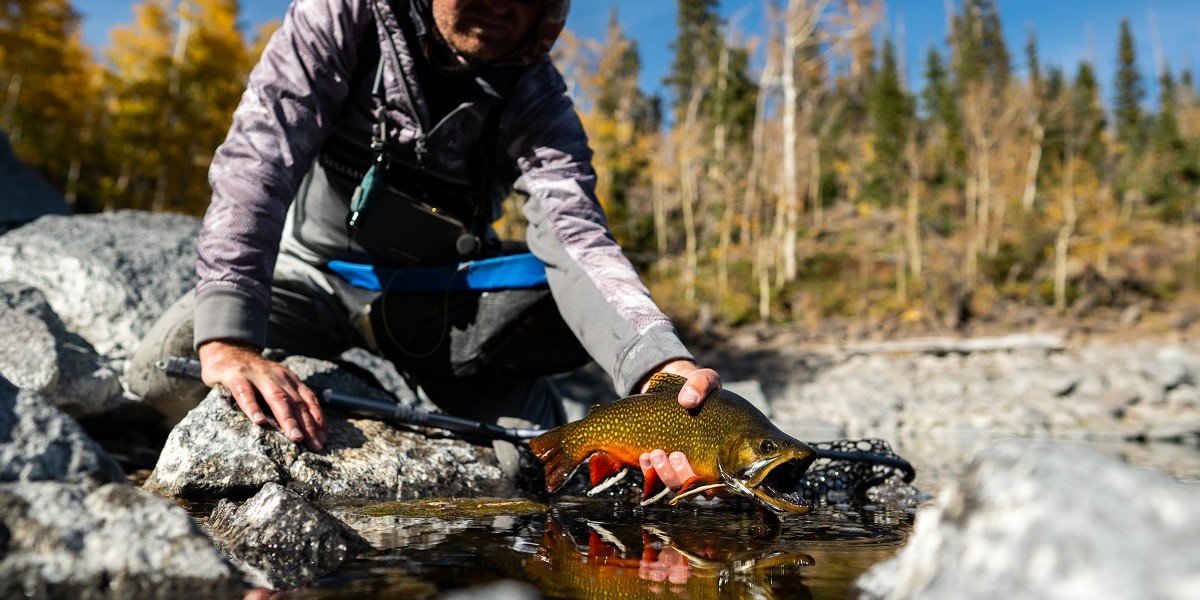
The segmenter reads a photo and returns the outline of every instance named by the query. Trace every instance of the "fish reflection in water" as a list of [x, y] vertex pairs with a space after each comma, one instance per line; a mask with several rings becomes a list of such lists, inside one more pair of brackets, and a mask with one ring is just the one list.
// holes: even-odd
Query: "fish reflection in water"
[[667, 525], [603, 523], [585, 519], [556, 518], [553, 513], [547, 513], [540, 548], [526, 562], [526, 570], [547, 596], [582, 599], [603, 598], [659, 598], [675, 596], [690, 598], [789, 598], [810, 599], [811, 595], [801, 582], [800, 569], [816, 563], [811, 556], [792, 550], [765, 546], [755, 540], [722, 535], [709, 529]]

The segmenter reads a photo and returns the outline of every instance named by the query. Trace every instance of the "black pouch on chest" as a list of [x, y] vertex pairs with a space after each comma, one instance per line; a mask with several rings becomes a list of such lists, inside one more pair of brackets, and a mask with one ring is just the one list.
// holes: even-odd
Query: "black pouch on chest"
[[351, 199], [348, 225], [355, 242], [364, 249], [387, 262], [405, 266], [453, 264], [476, 257], [482, 248], [483, 206], [490, 201], [468, 192], [446, 195], [431, 192], [426, 185], [412, 184], [401, 187], [388, 182], [395, 178], [394, 167], [389, 169], [377, 161], [365, 174]]

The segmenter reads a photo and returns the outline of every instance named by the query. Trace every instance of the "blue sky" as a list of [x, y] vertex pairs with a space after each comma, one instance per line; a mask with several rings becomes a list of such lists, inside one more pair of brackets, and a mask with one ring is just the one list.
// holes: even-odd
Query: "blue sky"
[[[1092, 60], [1107, 90], [1113, 77], [1120, 19], [1130, 18], [1142, 73], [1148, 77], [1157, 71], [1155, 57], [1160, 54], [1176, 75], [1186, 67], [1195, 73], [1200, 56], [1200, 0], [997, 0], [1014, 68], [1022, 74], [1025, 69], [1024, 50], [1027, 28], [1032, 26], [1037, 36], [1042, 64], [1061, 65], [1072, 75], [1081, 60]], [[675, 3], [664, 0], [574, 0], [568, 27], [584, 38], [602, 39], [610, 8], [615, 5], [625, 31], [639, 43], [644, 69], [641, 86], [648, 92], [660, 92], [662, 78], [671, 63], [670, 43], [676, 32]], [[928, 47], [945, 42], [947, 0], [893, 0], [887, 3], [886, 20], [892, 36], [898, 37], [900, 22], [912, 86], [919, 88], [923, 83], [919, 76]], [[85, 40], [96, 49], [108, 45], [108, 31], [115, 25], [131, 22], [133, 2], [121, 0], [74, 0], [75, 8], [83, 14]], [[749, 38], [762, 30], [764, 0], [721, 0], [721, 13]], [[241, 0], [243, 25], [250, 27], [284, 15], [287, 0]], [[1161, 52], [1153, 42], [1155, 28], [1161, 41]], [[1147, 87], [1153, 92], [1155, 86], [1147, 80]]]

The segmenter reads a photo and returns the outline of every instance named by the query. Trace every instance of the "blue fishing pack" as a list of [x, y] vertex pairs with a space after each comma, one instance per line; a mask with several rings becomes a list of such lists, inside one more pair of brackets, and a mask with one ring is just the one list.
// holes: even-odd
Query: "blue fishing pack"
[[544, 263], [530, 252], [462, 262], [457, 265], [396, 268], [334, 260], [327, 263], [327, 268], [354, 286], [375, 291], [404, 292], [491, 291], [510, 289], [532, 289], [548, 287]]

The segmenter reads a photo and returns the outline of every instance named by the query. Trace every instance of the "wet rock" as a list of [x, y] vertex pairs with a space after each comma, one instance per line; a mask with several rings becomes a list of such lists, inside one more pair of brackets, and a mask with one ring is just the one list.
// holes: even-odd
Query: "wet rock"
[[135, 489], [124, 483], [107, 484], [93, 489], [88, 485], [54, 482], [0, 483], [0, 549], [0, 597], [70, 598], [75, 599], [191, 596], [196, 597], [235, 597], [243, 587], [238, 573], [181, 507], [167, 500]]
[[1194, 542], [1200, 534], [1200, 491], [1159, 474], [1143, 472], [1081, 445], [1046, 442], [1012, 441], [996, 444], [976, 456], [963, 473], [940, 494], [933, 506], [919, 511], [913, 536], [895, 558], [874, 567], [856, 582], [853, 597], [865, 599], [1050, 598], [1191, 598], [1200, 586], [1200, 550]]
[[387, 550], [397, 548], [416, 550], [433, 547], [443, 542], [453, 533], [478, 526], [479, 520], [491, 518], [494, 530], [504, 530], [506, 524], [511, 524], [513, 517], [545, 513], [547, 506], [533, 501], [491, 498], [427, 498], [413, 501], [388, 502], [364, 506], [335, 508], [330, 512], [354, 530], [376, 550]]
[[76, 422], [35, 394], [18, 389], [0, 376], [0, 482], [56, 481], [80, 483], [104, 483], [124, 480], [122, 469], [82, 429]]
[[83, 337], [103, 356], [126, 358], [158, 315], [194, 285], [195, 239], [201, 220], [187, 215], [126, 210], [92, 215], [64, 216], [47, 216], [0, 237], [0, 280], [10, 280], [38, 288], [69, 330]]
[[77, 418], [107, 413], [131, 401], [124, 398], [117, 374], [108, 361], [99, 356], [89, 342], [79, 336], [69, 332], [51, 308], [40, 290], [20, 283], [0, 281], [0, 329], [12, 343], [0, 344], [0, 374], [18, 387], [37, 393], [50, 403]]
[[270, 482], [257, 494], [241, 506], [227, 500], [221, 500], [205, 526], [219, 547], [247, 576], [252, 585], [279, 590], [292, 589], [337, 569], [346, 560], [371, 547], [351, 529], [322, 509], [310, 503], [294, 492]]
[[[398, 500], [432, 496], [512, 496], [517, 492], [503, 475], [491, 446], [475, 445], [436, 433], [397, 428], [382, 422], [327, 413], [328, 443], [321, 453], [305, 451], [274, 430], [254, 425], [231, 401], [215, 390], [175, 427], [145, 488], [168, 496], [198, 498], [248, 497], [270, 482], [279, 483], [311, 499], [334, 501], [352, 499]], [[294, 356], [283, 362], [316, 391], [327, 388], [385, 400], [389, 397], [327, 362]]]

